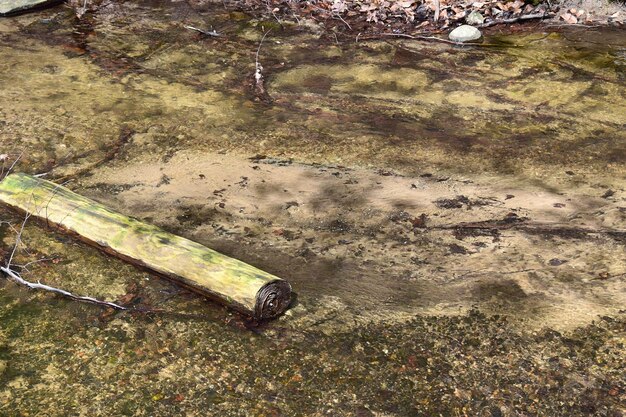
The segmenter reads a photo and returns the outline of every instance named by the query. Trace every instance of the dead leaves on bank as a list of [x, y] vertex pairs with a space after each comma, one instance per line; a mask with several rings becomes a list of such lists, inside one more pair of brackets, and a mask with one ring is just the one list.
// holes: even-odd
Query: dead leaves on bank
[[562, 20], [569, 24], [575, 24], [589, 20], [589, 15], [586, 11], [582, 9], [578, 10], [573, 8], [566, 11], [562, 12], [559, 16]]
[[[340, 0], [297, 1], [283, 0], [266, 0], [268, 10], [272, 10], [273, 16], [307, 16], [317, 19], [333, 19], [350, 22], [359, 21], [382, 24], [393, 27], [398, 24], [409, 25], [421, 31], [432, 31], [444, 29], [466, 23], [466, 18], [472, 13], [479, 13], [484, 26], [490, 26], [499, 22], [509, 23], [513, 21], [554, 16], [557, 10], [552, 8], [546, 3], [534, 1], [515, 0], [511, 1], [503, 0]], [[578, 21], [579, 15], [567, 13], [566, 19]], [[249, 7], [257, 0], [244, 0]]]
[[[483, 1], [431, 0], [417, 1], [409, 0], [399, 1], [377, 0], [371, 0], [366, 3], [361, 3], [358, 11], [367, 13], [366, 21], [371, 22], [384, 22], [391, 18], [404, 18], [407, 23], [417, 21], [420, 28], [430, 25], [435, 29], [444, 29], [456, 23], [464, 23], [466, 17], [473, 12], [480, 13], [485, 20], [486, 25], [493, 21], [513, 19], [525, 15], [547, 14], [549, 8], [542, 4], [537, 5], [529, 4], [521, 0], [510, 1], [490, 0]], [[346, 0], [335, 0], [344, 4]]]

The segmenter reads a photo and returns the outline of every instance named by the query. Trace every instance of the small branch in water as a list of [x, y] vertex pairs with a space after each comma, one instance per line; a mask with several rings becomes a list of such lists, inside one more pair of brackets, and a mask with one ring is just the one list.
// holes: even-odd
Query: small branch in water
[[219, 37], [221, 36], [218, 32], [214, 31], [216, 30], [208, 31], [194, 27], [189, 25], [185, 25], [184, 28], [198, 32], [207, 36], [214, 37]]
[[14, 265], [20, 268], [20, 270], [24, 270], [30, 272], [28, 268], [31, 265], [39, 263], [46, 262], [54, 261], [58, 258], [43, 258], [35, 260], [22, 265], [18, 265], [16, 264]]
[[[22, 236], [26, 223], [32, 214], [33, 213], [27, 212], [21, 225], [19, 231], [17, 231], [15, 244], [10, 254], [5, 266], [0, 266], [0, 271], [7, 275], [10, 279], [19, 284], [27, 286], [29, 288], [43, 290], [59, 294], [77, 301], [85, 302], [114, 308], [120, 310], [127, 310], [127, 308], [112, 302], [100, 300], [92, 297], [75, 295], [68, 291], [37, 282], [36, 283], [25, 280], [19, 273], [12, 269], [12, 262], [22, 241]], [[38, 261], [27, 263], [24, 268], [28, 265]]]
[[259, 61], [259, 57], [261, 48], [264, 40], [267, 35], [271, 30], [267, 30], [264, 34], [260, 42], [256, 52], [255, 59], [255, 67], [256, 69], [255, 74], [255, 78], [257, 82], [257, 83], [262, 80], [263, 76], [262, 75], [262, 71], [263, 69]]
[[494, 20], [478, 26], [476, 27], [483, 28], [490, 27], [495, 25], [502, 24], [509, 24], [516, 23], [520, 21], [539, 19], [553, 18], [556, 14], [544, 13], [537, 13], [535, 14], [524, 15], [517, 17], [513, 18], [505, 19]]
[[[559, 24], [550, 24], [550, 23], [546, 25], [551, 28], [570, 27], [576, 27], [592, 29], [605, 27], [605, 25], [597, 24], [598, 25], [593, 25], [582, 23], [577, 23], [573, 24], [569, 23]], [[607, 45], [603, 43], [602, 45]]]
[[269, 2], [269, 1], [266, 0], [265, 3], [267, 8], [278, 23], [280, 25], [281, 29], [284, 29], [284, 27], [282, 23], [275, 13], [275, 9], [272, 8]]
[[348, 28], [348, 29], [352, 31], [352, 28], [350, 24], [342, 18], [339, 14], [334, 14], [333, 17], [342, 21]]
[[28, 219], [31, 215], [32, 214], [27, 212], [24, 219], [22, 223], [19, 231], [17, 232], [15, 244], [12, 250], [6, 265], [6, 268], [11, 268], [11, 263], [13, 259], [22, 240], [22, 236], [25, 225]]
[[76, 8], [75, 11], [76, 18], [80, 20], [85, 15], [88, 10], [88, 7], [87, 0], [84, 0], [82, 6]]
[[[373, 40], [378, 39], [381, 37], [393, 37], [406, 38], [416, 40], [421, 40], [441, 42], [443, 43], [461, 46], [492, 46], [488, 44], [479, 43], [463, 42], [457, 42], [433, 36], [413, 35], [406, 34], [402, 33], [381, 33], [373, 36], [362, 37], [359, 39], [368, 40]], [[357, 43], [359, 38], [357, 35]]]
[[44, 290], [65, 296], [74, 300], [110, 307], [120, 310], [127, 310], [127, 308], [114, 303], [96, 299], [92, 297], [75, 295], [65, 290], [43, 284], [39, 282], [36, 283], [28, 281], [22, 278], [19, 273], [13, 271], [10, 267], [2, 266], [0, 270], [15, 282], [29, 287], [27, 288]]
[[9, 160], [10, 154], [0, 154], [0, 159], [2, 162], [2, 166], [0, 174], [0, 180], [11, 173], [12, 170], [18, 162], [22, 157], [23, 156], [23, 152], [22, 151], [12, 163], [6, 172], [6, 175], [4, 171], [5, 163], [5, 161]]
[[[60, 185], [65, 185], [67, 181], [80, 176], [116, 158], [123, 148], [131, 139], [135, 132], [135, 131], [123, 125], [117, 141], [109, 146], [108, 150], [104, 156], [93, 164], [77, 170], [77, 171], [60, 177], [56, 177], [54, 181], [60, 182], [64, 182]], [[58, 164], [48, 172], [38, 175], [41, 176], [46, 175], [62, 164]]]
[[626, 273], [622, 273], [620, 274], [611, 275], [607, 274], [602, 274], [596, 277], [592, 278], [592, 280], [605, 280], [614, 278], [618, 278], [625, 277], [626, 275]]
[[265, 32], [260, 42], [256, 52], [255, 59], [254, 86], [254, 91], [255, 95], [259, 100], [267, 102], [271, 100], [265, 89], [264, 84], [263, 67], [260, 62], [259, 57], [261, 48], [265, 38], [270, 33], [271, 29]]

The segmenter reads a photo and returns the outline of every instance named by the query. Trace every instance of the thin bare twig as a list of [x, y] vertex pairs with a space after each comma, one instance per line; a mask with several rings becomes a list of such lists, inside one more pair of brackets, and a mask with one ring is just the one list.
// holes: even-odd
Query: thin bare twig
[[267, 1], [265, 3], [267, 8], [278, 23], [280, 25], [281, 29], [284, 29], [284, 27], [282, 23], [275, 13], [270, 4], [269, 1], [265, 0]]
[[77, 301], [80, 301], [114, 308], [120, 310], [127, 310], [127, 308], [118, 304], [101, 300], [86, 296], [79, 296], [62, 289], [43, 284], [39, 282], [36, 283], [28, 281], [21, 277], [21, 275], [7, 266], [0, 267], [0, 271], [4, 272], [9, 278], [18, 283], [26, 286], [32, 289], [39, 289], [59, 294]]
[[300, 25], [300, 20], [297, 15], [293, 10], [291, 10], [292, 14], [298, 25]]
[[[605, 25], [598, 24], [594, 25], [583, 23], [570, 24], [570, 23], [559, 24], [555, 23], [549, 23], [548, 22], [547, 27], [553, 28], [568, 27], [576, 27], [589, 28], [589, 29], [605, 27]], [[604, 42], [603, 45], [607, 45]]]
[[21, 242], [21, 239], [25, 225], [28, 219], [31, 215], [31, 213], [27, 212], [24, 219], [22, 223], [19, 231], [16, 236], [16, 241], [11, 253], [7, 262], [6, 267], [9, 268], [11, 267], [11, 263], [14, 257]]
[[537, 14], [522, 15], [514, 18], [504, 19], [499, 19], [488, 22], [476, 27], [483, 28], [490, 27], [495, 25], [502, 24], [509, 24], [527, 20], [540, 19], [551, 18], [555, 16], [555, 14], [545, 13], [535, 13]]
[[[519, 270], [508, 271], [488, 270], [485, 268], [480, 270], [472, 271], [460, 271], [465, 273], [459, 275], [453, 276], [453, 281], [460, 280], [458, 279], [469, 277], [473, 277], [487, 275], [495, 275], [493, 276], [502, 275], [511, 275], [528, 272], [533, 272], [538, 270], [534, 268], [523, 269]], [[457, 272], [456, 270], [452, 273]]]
[[[94, 298], [93, 297], [76, 295], [68, 291], [37, 282], [31, 282], [26, 280], [16, 271], [12, 269], [12, 263], [15, 256], [22, 241], [22, 237], [25, 226], [32, 213], [27, 211], [20, 227], [16, 234], [16, 240], [10, 255], [5, 266], [0, 266], [0, 270], [16, 283], [24, 285], [32, 289], [38, 289], [47, 291], [62, 295], [77, 301], [85, 302], [114, 308], [120, 310], [127, 310], [127, 308], [112, 302], [105, 301]], [[29, 265], [39, 261], [34, 261], [28, 263], [23, 266], [24, 270]], [[9, 222], [4, 222], [11, 226]], [[55, 196], [53, 195], [51, 199]]]
[[342, 18], [339, 14], [336, 14], [332, 16], [342, 21], [348, 28], [348, 29], [352, 31], [352, 28], [350, 24]]
[[194, 27], [189, 25], [185, 25], [184, 28], [198, 32], [207, 36], [215, 37], [219, 37], [221, 36], [216, 30], [208, 31]]
[[262, 67], [259, 61], [259, 57], [261, 48], [265, 38], [271, 31], [271, 29], [270, 29], [265, 32], [264, 33], [262, 38], [257, 49], [255, 57], [255, 64], [259, 75], [262, 70]]
[[381, 33], [373, 37], [366, 37], [362, 39], [375, 39], [379, 37], [397, 37], [418, 40], [434, 41], [449, 44], [463, 46], [492, 46], [489, 44], [478, 43], [464, 42], [457, 42], [433, 36], [413, 35], [406, 34], [402, 33]]
[[264, 33], [262, 38], [258, 46], [255, 56], [254, 88], [254, 92], [257, 98], [263, 101], [271, 101], [271, 99], [267, 93], [264, 86], [263, 66], [261, 64], [259, 58], [262, 45], [266, 37], [271, 31], [271, 28]]
[[620, 273], [622, 274], [609, 275], [605, 275], [592, 278], [591, 280], [608, 280], [608, 279], [624, 277], [626, 276], [626, 273]]
[[[48, 218], [48, 211], [49, 205], [52, 200], [56, 195], [61, 186], [65, 185], [71, 181], [71, 179], [59, 184], [57, 184], [50, 198], [47, 202], [45, 207], [45, 211], [46, 225], [50, 226]], [[64, 217], [66, 217], [72, 212], [70, 212]], [[34, 200], [34, 196], [33, 194], [33, 198]], [[34, 206], [33, 209], [35, 208]]]
[[30, 271], [28, 270], [28, 266], [39, 263], [44, 262], [53, 261], [57, 258], [43, 258], [28, 262], [25, 264], [13, 264], [21, 270]]
[[[12, 170], [18, 162], [22, 157], [23, 156], [23, 152], [21, 152], [18, 156], [13, 162], [9, 168], [6, 173], [6, 177], [7, 176], [11, 173]], [[4, 163], [2, 169], [2, 174], [0, 174], [0, 179], [5, 178], [1, 176], [4, 174]]]
[[84, 16], [88, 9], [87, 4], [87, 0], [84, 0], [82, 6], [78, 7], [75, 9], [75, 13], [76, 17], [80, 20]]

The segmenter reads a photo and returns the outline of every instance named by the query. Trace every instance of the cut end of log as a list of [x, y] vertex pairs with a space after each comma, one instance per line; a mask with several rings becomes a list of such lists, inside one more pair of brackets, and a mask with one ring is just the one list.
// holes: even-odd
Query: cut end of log
[[258, 290], [256, 299], [255, 314], [255, 319], [268, 319], [276, 317], [282, 314], [289, 306], [291, 302], [291, 294], [292, 290], [290, 285], [287, 281], [281, 280], [276, 280], [266, 284]]

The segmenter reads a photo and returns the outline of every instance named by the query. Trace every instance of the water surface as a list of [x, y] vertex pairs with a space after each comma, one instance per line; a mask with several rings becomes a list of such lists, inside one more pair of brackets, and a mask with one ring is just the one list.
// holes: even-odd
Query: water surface
[[[626, 41], [621, 31], [612, 28], [544, 30], [511, 35], [487, 34], [482, 48], [401, 40], [355, 41], [356, 36], [328, 37], [314, 24], [278, 26], [217, 6], [149, 1], [106, 4], [80, 22], [63, 7], [0, 20], [0, 153], [23, 154], [17, 170], [41, 174], [114, 208], [215, 248], [289, 280], [299, 296], [289, 313], [257, 328], [241, 317], [175, 285], [30, 222], [16, 264], [48, 259], [30, 266], [24, 276], [79, 293], [127, 303], [141, 310], [122, 314], [0, 282], [0, 413], [11, 415], [379, 415], [616, 415], [623, 405], [625, 262]], [[265, 81], [261, 92], [254, 84], [255, 56], [265, 29], [272, 27], [259, 52]], [[14, 232], [4, 223], [0, 231], [5, 254], [14, 244]], [[215, 28], [223, 36], [207, 37], [183, 27]], [[3, 208], [0, 218], [19, 226], [22, 217]]]

